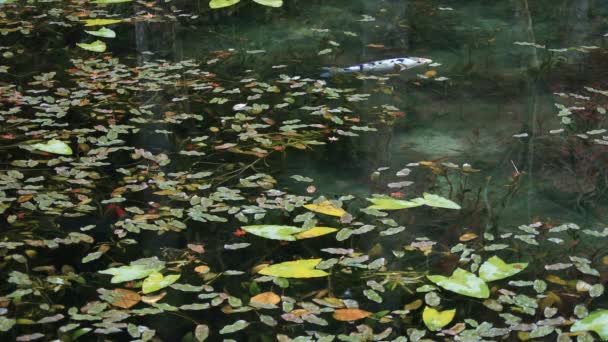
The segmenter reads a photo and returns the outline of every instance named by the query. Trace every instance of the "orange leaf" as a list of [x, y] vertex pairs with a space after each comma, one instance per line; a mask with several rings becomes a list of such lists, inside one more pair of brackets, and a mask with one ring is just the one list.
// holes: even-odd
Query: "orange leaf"
[[462, 243], [463, 242], [469, 241], [477, 238], [479, 236], [473, 233], [466, 233], [459, 237], [459, 239]]
[[200, 265], [195, 268], [194, 271], [200, 274], [204, 274], [209, 272], [210, 270], [209, 266], [205, 265]]
[[141, 296], [136, 292], [130, 290], [118, 288], [112, 291], [113, 293], [114, 299], [111, 304], [121, 308], [128, 309], [138, 304], [141, 300]]
[[253, 302], [267, 304], [271, 304], [275, 305], [279, 303], [281, 299], [278, 295], [272, 292], [264, 292], [252, 297], [250, 301]]
[[333, 314], [333, 318], [339, 321], [353, 321], [362, 319], [367, 317], [371, 315], [372, 313], [360, 309], [353, 308], [349, 309], [339, 309], [335, 310]]

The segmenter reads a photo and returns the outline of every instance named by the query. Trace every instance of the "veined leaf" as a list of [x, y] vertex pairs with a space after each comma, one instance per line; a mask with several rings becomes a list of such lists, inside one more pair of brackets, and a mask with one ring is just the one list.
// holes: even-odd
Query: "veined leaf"
[[285, 278], [306, 278], [323, 277], [328, 275], [328, 273], [321, 270], [314, 269], [323, 259], [306, 259], [304, 260], [290, 261], [272, 265], [262, 269], [258, 272], [259, 274]]
[[481, 266], [479, 270], [479, 274], [480, 278], [487, 282], [493, 281], [510, 277], [524, 270], [528, 265], [528, 263], [518, 263], [506, 264], [500, 257], [494, 256], [485, 261]]

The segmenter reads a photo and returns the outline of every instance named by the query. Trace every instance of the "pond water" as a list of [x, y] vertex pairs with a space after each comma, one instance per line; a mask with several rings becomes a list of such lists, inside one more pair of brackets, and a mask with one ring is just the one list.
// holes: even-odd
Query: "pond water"
[[[608, 310], [604, 286], [608, 279], [607, 218], [608, 108], [608, 6], [597, 0], [559, 1], [257, 0], [140, 1], [122, 0], [40, 1], [0, 0], [0, 241], [2, 284], [0, 288], [0, 339], [8, 341], [357, 341], [608, 340]], [[409, 57], [431, 58], [431, 62], [405, 71], [337, 73], [335, 69], [373, 61]]]

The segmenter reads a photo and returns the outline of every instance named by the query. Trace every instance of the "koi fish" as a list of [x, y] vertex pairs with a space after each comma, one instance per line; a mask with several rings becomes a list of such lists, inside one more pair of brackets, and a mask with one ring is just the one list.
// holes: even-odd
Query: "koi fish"
[[401, 58], [397, 58], [381, 60], [356, 65], [343, 68], [335, 67], [323, 68], [327, 70], [320, 75], [325, 78], [331, 77], [337, 74], [350, 73], [366, 73], [400, 71], [411, 69], [423, 65], [427, 65], [433, 62], [431, 59], [416, 57], [403, 57]]

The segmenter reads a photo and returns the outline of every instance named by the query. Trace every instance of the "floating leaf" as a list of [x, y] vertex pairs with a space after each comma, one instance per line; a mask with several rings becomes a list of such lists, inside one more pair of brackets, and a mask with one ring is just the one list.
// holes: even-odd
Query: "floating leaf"
[[458, 267], [451, 276], [447, 277], [439, 275], [430, 275], [426, 277], [434, 283], [450, 291], [463, 295], [476, 298], [489, 298], [489, 289], [486, 283], [481, 279], [469, 272]]
[[298, 233], [305, 231], [305, 229], [293, 226], [267, 225], [252, 225], [250, 226], [245, 226], [241, 228], [243, 230], [254, 235], [270, 239], [288, 241], [294, 241], [297, 239], [292, 235]]
[[143, 293], [146, 294], [157, 291], [170, 285], [177, 281], [181, 275], [177, 274], [169, 275], [165, 276], [158, 272], [154, 272], [149, 275], [143, 282], [142, 289]]
[[45, 143], [37, 143], [32, 145], [32, 147], [38, 150], [54, 154], [63, 155], [72, 155], [73, 152], [69, 145], [59, 140], [53, 139]]
[[599, 335], [602, 340], [608, 340], [608, 310], [605, 309], [601, 310], [597, 310], [593, 312], [581, 320], [577, 321], [572, 325], [570, 330], [571, 332], [590, 331], [594, 331]]
[[305, 239], [317, 237], [333, 233], [334, 232], [338, 230], [336, 228], [328, 227], [314, 227], [308, 230], [295, 234], [294, 237], [299, 240], [301, 239]]
[[215, 9], [231, 6], [241, 1], [239, 0], [211, 0], [209, 3], [210, 8]]
[[227, 334], [242, 330], [246, 328], [249, 324], [249, 323], [243, 320], [239, 320], [234, 323], [233, 324], [224, 326], [220, 331], [220, 334]]
[[206, 340], [208, 337], [210, 332], [208, 326], [204, 324], [201, 324], [196, 326], [194, 334], [195, 337], [198, 342], [202, 342]]
[[341, 208], [334, 206], [331, 201], [327, 200], [317, 204], [310, 204], [304, 205], [304, 209], [305, 208], [314, 212], [315, 212], [332, 216], [340, 217], [347, 213], [346, 211]]
[[333, 319], [340, 321], [354, 321], [362, 319], [367, 317], [371, 315], [371, 312], [370, 312], [355, 308], [350, 308], [346, 309], [336, 309], [333, 314]]
[[456, 309], [441, 311], [439, 311], [433, 308], [426, 306], [423, 312], [423, 321], [429, 330], [434, 331], [438, 330], [444, 327], [450, 323], [454, 318], [456, 313]]
[[114, 306], [126, 309], [133, 307], [141, 301], [141, 296], [136, 292], [131, 290], [118, 288], [113, 290], [111, 294], [113, 299], [114, 300], [110, 303]]
[[99, 273], [113, 275], [110, 283], [117, 283], [140, 279], [144, 278], [155, 272], [161, 271], [164, 267], [164, 262], [152, 258], [148, 259], [143, 259], [132, 263], [128, 266], [123, 266], [99, 271]]
[[528, 263], [518, 263], [506, 264], [503, 260], [496, 256], [494, 256], [485, 261], [481, 266], [479, 270], [479, 274], [480, 278], [487, 282], [493, 281], [510, 277], [524, 270], [528, 265]]
[[272, 265], [265, 268], [259, 271], [259, 274], [285, 278], [306, 278], [323, 277], [328, 275], [328, 273], [314, 268], [323, 260], [321, 259], [306, 259], [304, 260], [290, 261]]
[[283, 4], [283, 0], [252, 0], [255, 2], [262, 5], [272, 7], [281, 7]]
[[134, 0], [94, 0], [93, 3], [98, 4], [112, 4], [130, 2]]
[[105, 27], [102, 27], [102, 28], [96, 31], [89, 31], [85, 30], [85, 32], [91, 35], [106, 38], [114, 38], [117, 36], [116, 35], [115, 31]]
[[389, 210], [394, 210], [407, 209], [420, 206], [424, 204], [419, 198], [411, 200], [412, 201], [393, 199], [395, 198], [368, 198], [367, 200], [374, 204], [370, 206], [366, 209]]
[[250, 299], [251, 302], [266, 304], [271, 304], [275, 305], [279, 303], [281, 299], [278, 295], [272, 292], [265, 292], [259, 294], [255, 296]]
[[119, 23], [123, 21], [123, 19], [86, 19], [85, 21], [84, 19], [85, 26], [102, 26], [114, 24]]
[[427, 193], [423, 193], [423, 200], [425, 205], [433, 207], [443, 208], [450, 209], [461, 209], [460, 205], [450, 200], [440, 196], [432, 194]]
[[106, 51], [107, 47], [107, 45], [103, 42], [98, 40], [91, 43], [77, 43], [76, 45], [81, 48], [88, 51], [97, 52], [102, 52]]

